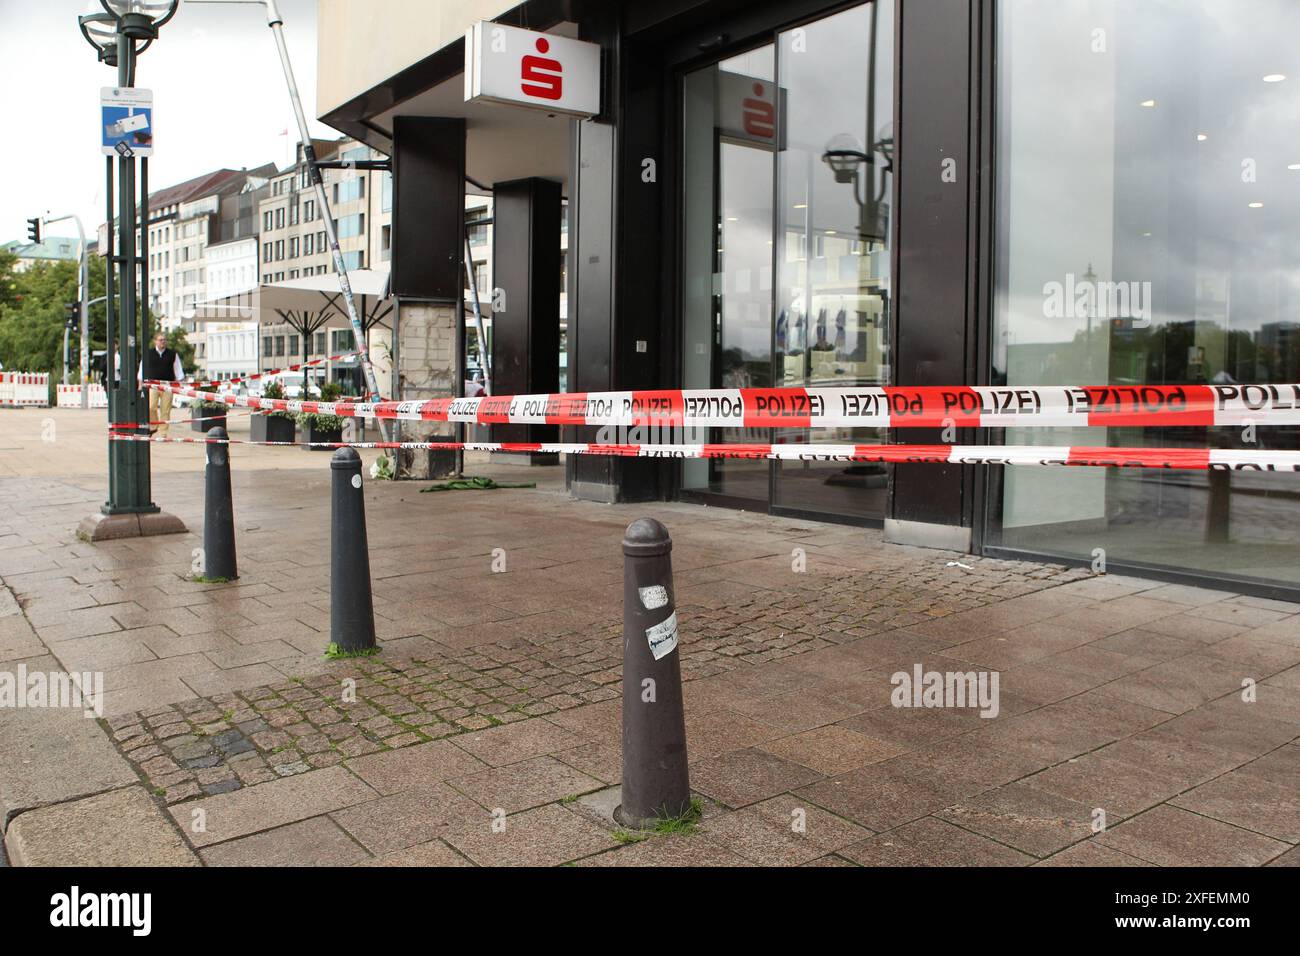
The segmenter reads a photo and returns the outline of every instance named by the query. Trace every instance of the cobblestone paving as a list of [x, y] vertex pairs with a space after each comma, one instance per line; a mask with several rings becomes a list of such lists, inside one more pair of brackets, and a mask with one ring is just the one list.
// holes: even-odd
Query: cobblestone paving
[[[337, 764], [343, 760], [621, 697], [621, 622], [611, 621], [586, 631], [497, 641], [406, 659], [369, 658], [332, 663], [323, 673], [253, 689], [192, 700], [111, 718], [105, 722], [115, 741], [154, 792], [172, 804]], [[797, 590], [749, 590], [739, 596], [680, 606], [684, 680], [698, 679], [871, 636], [1088, 577], [1086, 570], [969, 557], [970, 571], [906, 558], [874, 571], [850, 571]]]

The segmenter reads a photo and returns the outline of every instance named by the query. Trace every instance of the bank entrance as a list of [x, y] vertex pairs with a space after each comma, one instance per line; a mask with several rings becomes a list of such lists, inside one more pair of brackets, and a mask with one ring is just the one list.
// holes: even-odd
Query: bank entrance
[[[680, 71], [680, 314], [682, 318], [681, 380], [688, 389], [890, 385], [892, 328], [889, 222], [893, 196], [893, 9], [890, 0], [877, 0], [760, 34], [749, 48]], [[680, 493], [683, 499], [859, 522], [880, 523], [886, 514], [888, 476], [884, 465], [714, 459], [683, 462]], [[781, 429], [713, 429], [705, 440], [719, 443], [884, 442], [883, 429]]]

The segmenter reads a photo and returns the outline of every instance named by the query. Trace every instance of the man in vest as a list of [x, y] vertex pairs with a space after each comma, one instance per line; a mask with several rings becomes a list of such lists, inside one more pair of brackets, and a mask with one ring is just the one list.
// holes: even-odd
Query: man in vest
[[[180, 358], [176, 351], [167, 347], [165, 334], [160, 331], [155, 335], [153, 345], [145, 351], [140, 364], [139, 373], [141, 381], [161, 381], [178, 382], [183, 379], [183, 370]], [[149, 431], [167, 437], [173, 401], [173, 393], [155, 388], [149, 390], [148, 417], [150, 422], [160, 422], [156, 429], [152, 425]]]

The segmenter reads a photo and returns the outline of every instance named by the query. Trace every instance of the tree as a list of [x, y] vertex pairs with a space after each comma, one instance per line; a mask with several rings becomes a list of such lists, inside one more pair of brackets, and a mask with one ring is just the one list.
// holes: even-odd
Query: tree
[[[78, 301], [77, 279], [78, 263], [74, 260], [36, 263], [24, 272], [14, 272], [15, 256], [0, 251], [0, 360], [7, 369], [61, 374], [63, 330], [66, 304]], [[106, 346], [106, 303], [100, 302], [89, 309], [89, 351], [105, 350]], [[105, 296], [105, 260], [93, 255], [88, 265], [88, 300]], [[70, 365], [75, 368], [79, 358], [79, 323], [69, 340]], [[193, 363], [193, 349], [182, 337], [182, 362], [188, 370]]]
[[62, 368], [62, 343], [65, 303], [76, 300], [77, 263], [72, 261], [37, 262], [26, 270], [13, 275], [12, 301], [0, 305], [0, 360], [8, 369], [36, 372], [60, 372]]
[[14, 303], [17, 290], [17, 276], [15, 269], [17, 262], [17, 256], [9, 251], [0, 249], [0, 310]]

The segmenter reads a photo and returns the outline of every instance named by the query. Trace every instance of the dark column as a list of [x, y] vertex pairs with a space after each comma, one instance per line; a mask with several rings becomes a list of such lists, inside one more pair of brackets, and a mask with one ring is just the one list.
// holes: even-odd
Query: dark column
[[[562, 196], [561, 183], [535, 177], [498, 183], [493, 185], [493, 299], [491, 347], [492, 390], [495, 395], [537, 394], [558, 392], [560, 263]], [[492, 441], [547, 442], [559, 439], [555, 425], [491, 425]], [[557, 464], [557, 455], [507, 455], [503, 459], [538, 464]]]
[[[972, 0], [920, 0], [899, 5], [899, 167], [897, 179], [898, 218], [896, 268], [897, 334], [895, 352], [895, 383], [902, 386], [957, 385], [975, 380], [977, 339], [971, 261], [972, 108], [966, 92], [971, 89]], [[887, 540], [961, 550], [970, 549], [973, 498], [968, 467], [927, 464], [904, 464], [893, 468], [889, 512], [884, 529]], [[941, 443], [939, 429], [909, 429], [898, 437], [912, 443]], [[943, 177], [943, 161], [953, 159], [955, 176]], [[958, 441], [970, 440], [971, 432], [958, 432]]]
[[393, 125], [393, 191], [391, 268], [393, 294], [438, 302], [460, 302], [463, 292], [462, 249], [464, 224], [465, 123], [463, 119], [431, 117], [396, 116]]
[[[463, 260], [464, 230], [465, 121], [457, 118], [397, 116], [393, 126], [393, 183], [392, 290], [397, 299], [395, 326], [396, 399], [415, 400], [460, 396], [463, 382], [463, 292], [465, 285]], [[399, 475], [418, 479], [445, 475], [457, 469], [455, 451], [398, 451]], [[400, 422], [400, 438], [410, 441], [453, 438], [457, 429], [444, 423]]]
[[[616, 7], [596, 4], [580, 23], [581, 38], [602, 44], [605, 76], [601, 116], [575, 125], [570, 165], [568, 369], [570, 391], [600, 391], [679, 386], [676, 353], [679, 319], [670, 306], [673, 277], [669, 268], [676, 242], [664, 198], [672, 196], [674, 157], [664, 138], [664, 114], [675, 84], [649, 44], [630, 44], [621, 34]], [[646, 459], [570, 456], [567, 476], [570, 490], [576, 497], [610, 502], [656, 500], [666, 497], [675, 465]], [[598, 428], [565, 428], [566, 440], [593, 441]]]

